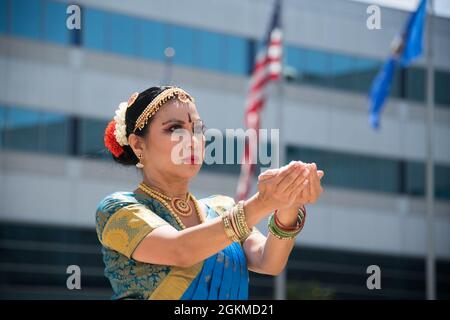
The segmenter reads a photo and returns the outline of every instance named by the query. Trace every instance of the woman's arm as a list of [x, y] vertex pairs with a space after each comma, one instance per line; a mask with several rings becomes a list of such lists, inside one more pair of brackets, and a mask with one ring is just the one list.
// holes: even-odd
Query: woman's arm
[[[222, 217], [218, 217], [204, 223], [179, 231], [170, 226], [162, 226], [153, 230], [146, 238], [145, 237], [132, 254], [132, 258], [138, 261], [148, 263], [163, 265], [170, 265], [182, 267], [187, 267], [195, 264], [205, 259], [221, 250], [231, 244], [231, 240], [226, 235], [222, 221]], [[258, 200], [256, 195], [246, 202], [245, 210], [249, 227], [255, 224], [263, 218], [269, 212]]]
[[[250, 270], [259, 273], [274, 275], [278, 275], [285, 267], [289, 256], [295, 244], [295, 240], [281, 240], [269, 233], [268, 238], [259, 233], [254, 233], [248, 237], [244, 243], [244, 248]], [[314, 203], [323, 191], [320, 185], [320, 179], [324, 176], [324, 171], [317, 171], [316, 164], [309, 165], [310, 173], [308, 177], [309, 182], [308, 187], [301, 191], [295, 206], [278, 211], [277, 216], [282, 224], [291, 226], [295, 225], [297, 220], [298, 208], [307, 203]]]
[[[185, 267], [193, 265], [205, 259], [223, 249], [231, 243], [225, 232], [221, 216], [201, 224], [179, 231], [172, 227], [168, 226], [162, 226], [155, 229], [146, 237], [141, 242], [133, 252], [132, 258], [138, 261], [147, 263]], [[245, 202], [244, 207], [247, 224], [250, 228], [256, 224], [265, 216], [271, 212], [281, 204], [289, 202], [288, 195], [284, 192], [291, 184], [295, 184], [299, 175], [300, 165], [294, 163], [284, 168], [276, 177], [265, 180], [259, 188], [259, 192]]]
[[[289, 256], [295, 243], [295, 239], [289, 240], [282, 240], [278, 239], [269, 233], [267, 237], [260, 233], [253, 233], [244, 241], [244, 248], [247, 260], [249, 270], [259, 273], [271, 275], [278, 275], [284, 268], [287, 262]], [[295, 210], [295, 215], [297, 214], [297, 210]]]

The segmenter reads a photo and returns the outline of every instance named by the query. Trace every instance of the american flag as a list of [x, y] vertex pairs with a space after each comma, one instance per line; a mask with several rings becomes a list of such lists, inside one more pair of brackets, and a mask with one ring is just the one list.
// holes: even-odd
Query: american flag
[[245, 114], [245, 125], [247, 129], [253, 129], [257, 134], [256, 139], [246, 140], [244, 144], [244, 150], [241, 161], [241, 170], [238, 182], [236, 200], [242, 200], [248, 197], [251, 187], [251, 183], [256, 167], [256, 156], [258, 141], [258, 131], [260, 127], [260, 121], [261, 113], [266, 101], [266, 93], [269, 82], [281, 79], [282, 70], [282, 36], [280, 15], [281, 11], [281, 0], [275, 0], [275, 2], [270, 24], [261, 47], [257, 54], [250, 82], [249, 91], [247, 95]]

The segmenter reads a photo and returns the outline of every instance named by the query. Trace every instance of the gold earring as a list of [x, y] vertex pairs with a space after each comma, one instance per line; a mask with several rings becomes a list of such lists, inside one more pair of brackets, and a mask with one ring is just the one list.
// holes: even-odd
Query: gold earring
[[142, 169], [144, 166], [142, 162], [141, 163], [142, 157], [141, 153], [138, 157], [139, 159], [139, 161], [136, 165], [137, 168]]

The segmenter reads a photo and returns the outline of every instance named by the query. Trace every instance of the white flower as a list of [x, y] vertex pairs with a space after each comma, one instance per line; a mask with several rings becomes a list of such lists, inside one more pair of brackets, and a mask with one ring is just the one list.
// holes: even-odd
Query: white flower
[[125, 116], [128, 104], [126, 103], [128, 102], [123, 102], [121, 103], [120, 103], [118, 108], [115, 112], [116, 115], [114, 116], [115, 124], [115, 129], [114, 133], [116, 140], [121, 146], [128, 145], [128, 140], [126, 136], [126, 129]]

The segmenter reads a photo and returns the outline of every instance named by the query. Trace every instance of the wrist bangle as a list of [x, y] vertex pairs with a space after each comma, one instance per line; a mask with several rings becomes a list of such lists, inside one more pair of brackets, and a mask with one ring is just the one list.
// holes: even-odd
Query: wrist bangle
[[222, 220], [224, 227], [225, 232], [229, 239], [234, 242], [239, 242], [239, 238], [237, 237], [235, 232], [233, 230], [230, 221], [229, 214], [225, 214], [222, 216]]
[[244, 201], [240, 200], [234, 210], [234, 221], [239, 235], [238, 235], [241, 241], [245, 240], [251, 233], [253, 231], [248, 226], [246, 221], [245, 212], [243, 207], [244, 203]]
[[274, 214], [272, 214], [269, 220], [268, 226], [269, 232], [279, 239], [289, 239], [287, 240], [293, 239], [298, 235], [303, 228], [306, 219], [306, 208], [303, 206], [298, 209], [297, 222], [296, 227], [288, 227], [281, 224], [278, 219], [276, 215], [277, 209]]
[[277, 215], [278, 211], [278, 208], [274, 213], [274, 219], [277, 226], [282, 229], [288, 231], [292, 231], [296, 230], [300, 227], [300, 223], [298, 218], [297, 216], [296, 225], [294, 226], [287, 226], [281, 223]]
[[275, 224], [274, 219], [274, 215], [272, 214], [269, 220], [268, 227], [269, 232], [277, 238], [281, 240], [290, 240], [294, 239], [299, 232], [300, 231], [285, 231], [281, 229]]

